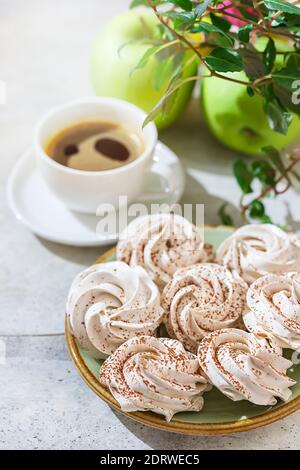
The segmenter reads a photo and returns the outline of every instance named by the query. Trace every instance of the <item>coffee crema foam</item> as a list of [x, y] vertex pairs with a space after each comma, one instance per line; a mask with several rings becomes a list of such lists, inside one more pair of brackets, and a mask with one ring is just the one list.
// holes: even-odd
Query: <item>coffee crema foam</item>
[[119, 123], [102, 121], [85, 121], [79, 122], [62, 130], [53, 136], [47, 143], [45, 147], [45, 151], [50, 158], [60, 164], [70, 168], [86, 171], [101, 171], [113, 169], [129, 164], [140, 156], [143, 152], [145, 147], [142, 137], [136, 132]]

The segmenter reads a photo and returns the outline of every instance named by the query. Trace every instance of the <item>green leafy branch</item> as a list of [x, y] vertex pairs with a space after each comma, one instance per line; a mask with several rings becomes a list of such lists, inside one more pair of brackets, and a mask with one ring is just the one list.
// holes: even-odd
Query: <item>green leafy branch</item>
[[[300, 181], [300, 175], [297, 171], [297, 166], [300, 162], [300, 148], [293, 151], [283, 156], [273, 147], [269, 146], [264, 148], [265, 158], [256, 159], [251, 164], [247, 164], [245, 160], [239, 159], [235, 160], [233, 167], [233, 172], [237, 182], [242, 192], [239, 208], [242, 216], [246, 222], [254, 220], [263, 223], [272, 223], [272, 219], [266, 212], [264, 200], [271, 197], [274, 198], [286, 192], [293, 184], [293, 179]], [[227, 202], [219, 210], [219, 215], [224, 225], [234, 225], [233, 219], [227, 212]], [[257, 195], [253, 189], [253, 185], [256, 180], [259, 183], [260, 189]]]
[[[272, 129], [283, 134], [287, 134], [292, 118], [292, 113], [300, 114], [299, 104], [293, 102], [294, 83], [300, 79], [300, 8], [297, 1], [291, 2], [280, 0], [262, 0], [258, 1], [242, 0], [232, 2], [232, 8], [218, 0], [133, 0], [131, 7], [146, 5], [152, 8], [160, 23], [161, 40], [146, 52], [146, 56], [142, 58], [138, 68], [144, 66], [152, 55], [158, 57], [163, 51], [172, 58], [174, 70], [165, 95], [148, 116], [147, 121], [153, 119], [161, 112], [166, 112], [170, 107], [179, 88], [187, 82], [182, 79], [182, 56], [188, 50], [207, 72], [206, 76], [216, 77], [246, 86], [249, 96], [259, 95], [263, 98], [265, 114]], [[227, 72], [243, 72], [246, 76], [246, 80], [236, 78]], [[277, 43], [279, 38], [284, 39], [287, 50], [281, 50]], [[260, 38], [265, 38], [266, 44], [263, 50], [258, 46]], [[166, 68], [166, 64], [161, 64], [158, 72], [160, 76]], [[193, 38], [199, 33], [203, 39], [197, 43]], [[200, 80], [205, 76], [201, 73], [190, 80]], [[239, 22], [233, 28], [232, 21]]]

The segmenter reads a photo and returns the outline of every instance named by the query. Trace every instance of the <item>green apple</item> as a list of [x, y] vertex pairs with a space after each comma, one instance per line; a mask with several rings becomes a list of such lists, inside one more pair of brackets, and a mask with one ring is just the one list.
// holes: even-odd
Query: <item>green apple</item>
[[[300, 138], [300, 120], [299, 116], [293, 115], [293, 119], [287, 135], [283, 135], [272, 130], [269, 126], [263, 108], [263, 99], [259, 96], [249, 97], [245, 86], [229, 81], [214, 77], [203, 79], [202, 87], [201, 100], [205, 118], [208, 125], [212, 132], [224, 145], [235, 150], [254, 155], [262, 153], [262, 147], [270, 145], [280, 149], [290, 145], [298, 138]], [[226, 74], [241, 80], [246, 80], [246, 75], [242, 72], [229, 74]]]
[[[153, 39], [159, 37], [159, 30], [156, 26], [160, 23], [151, 9], [141, 7], [129, 11], [116, 17], [111, 21], [99, 32], [92, 50], [90, 70], [92, 84], [97, 95], [117, 97], [132, 102], [149, 113], [164, 94], [172, 74], [171, 65], [169, 72], [164, 73], [165, 79], [157, 90], [154, 86], [154, 78], [159, 62], [155, 56], [151, 57], [145, 67], [135, 70], [132, 74], [130, 73], [139, 62], [146, 50], [150, 48], [153, 44], [146, 44], [143, 39]], [[190, 98], [194, 82], [190, 82], [180, 88], [172, 106], [164, 115], [159, 115], [155, 121], [159, 129], [169, 126], [177, 119], [184, 109]], [[196, 74], [197, 66], [196, 60], [187, 62], [191, 54], [186, 54], [184, 59], [186, 64], [183, 70], [183, 79]]]

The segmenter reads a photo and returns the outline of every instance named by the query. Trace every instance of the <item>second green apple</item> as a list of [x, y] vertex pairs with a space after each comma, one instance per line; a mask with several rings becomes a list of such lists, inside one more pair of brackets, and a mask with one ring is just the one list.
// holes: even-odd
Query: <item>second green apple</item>
[[[263, 99], [257, 95], [249, 98], [245, 86], [234, 82], [214, 77], [203, 79], [202, 87], [201, 102], [207, 124], [215, 137], [228, 147], [241, 152], [251, 154], [257, 155], [262, 153], [262, 148], [271, 145], [278, 149], [281, 149], [290, 145], [300, 137], [300, 116], [294, 115], [287, 136], [274, 131], [270, 128], [263, 109]], [[228, 74], [233, 78], [244, 80], [248, 80], [243, 72], [238, 73]]]

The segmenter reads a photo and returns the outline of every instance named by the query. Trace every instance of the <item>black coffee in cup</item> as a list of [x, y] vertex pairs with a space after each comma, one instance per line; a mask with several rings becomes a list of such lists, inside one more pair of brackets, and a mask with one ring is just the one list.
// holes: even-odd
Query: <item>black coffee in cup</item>
[[48, 156], [58, 163], [70, 168], [86, 171], [100, 171], [114, 169], [126, 165], [139, 157], [144, 152], [144, 143], [141, 135], [121, 124], [113, 122], [97, 121], [84, 121], [76, 123], [62, 130], [50, 138], [44, 149]]

